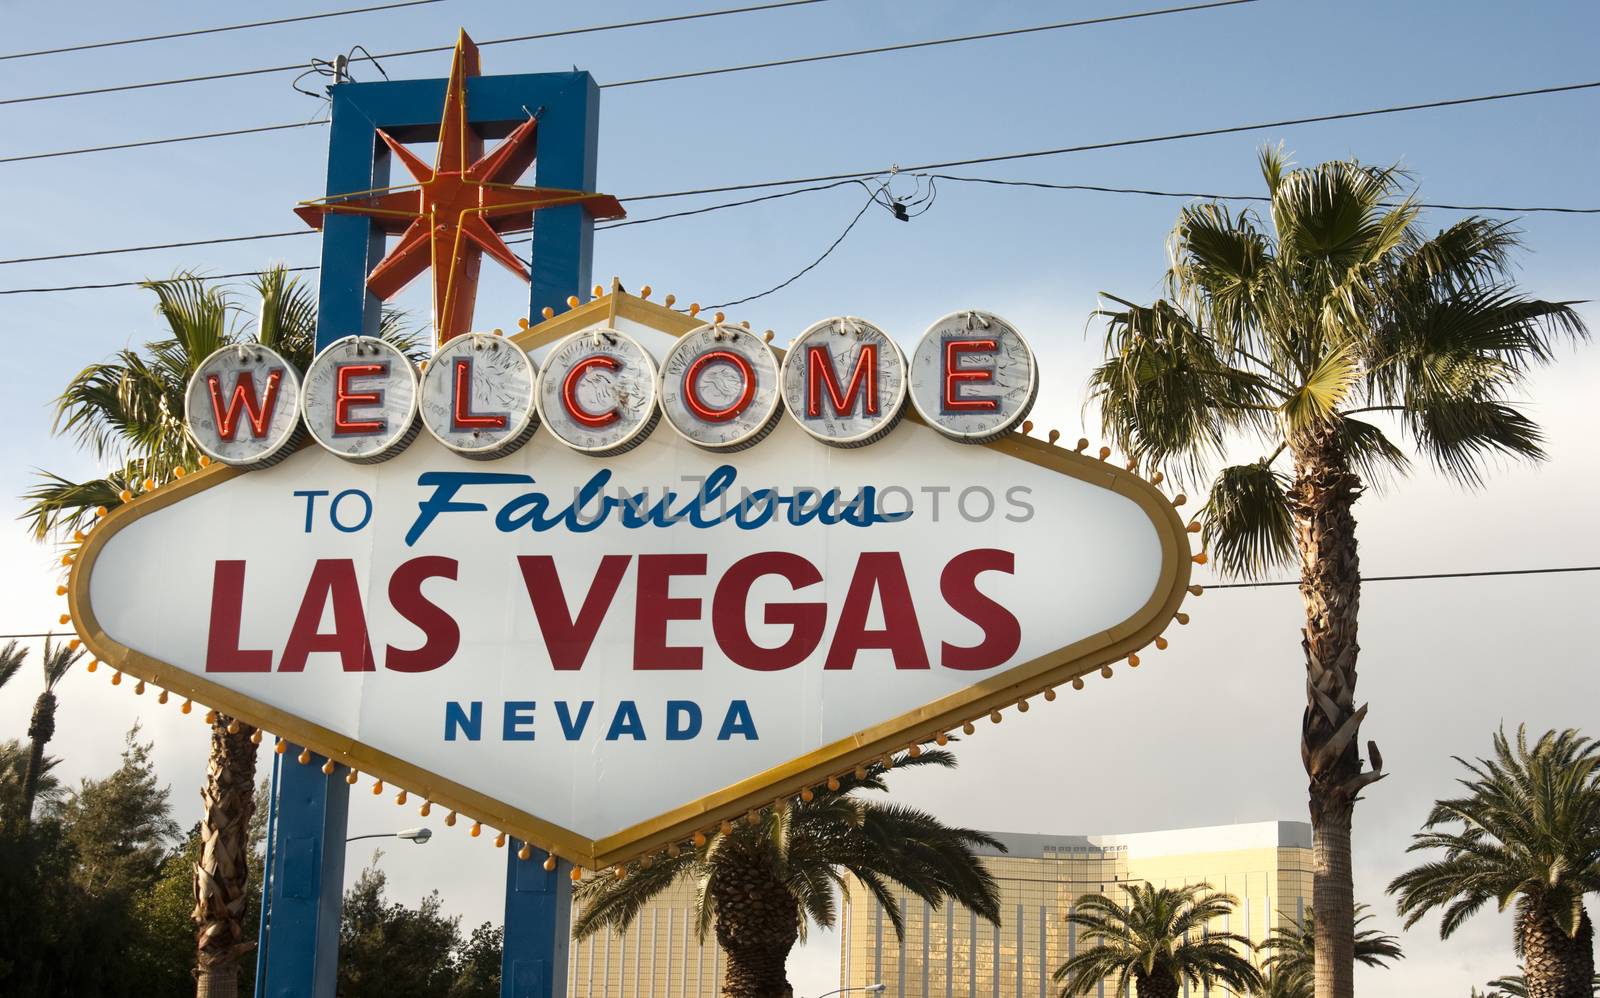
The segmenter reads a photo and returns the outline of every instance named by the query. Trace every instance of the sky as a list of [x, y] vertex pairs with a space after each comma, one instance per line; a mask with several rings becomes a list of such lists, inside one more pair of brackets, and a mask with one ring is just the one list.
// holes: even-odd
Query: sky
[[[1592, 3], [1260, 3], [899, 53], [604, 91], [599, 190], [626, 196], [1036, 150], [1591, 80], [1600, 9]], [[1303, 682], [1297, 593], [1288, 589], [1214, 591], [1189, 605], [1194, 620], [1150, 666], [980, 732], [962, 747], [959, 771], [897, 778], [895, 795], [960, 824], [1015, 831], [1103, 833], [1305, 817], [1305, 790], [1297, 749]], [[959, 307], [984, 307], [1007, 317], [1032, 340], [1044, 373], [1037, 425], [1098, 439], [1082, 412], [1086, 376], [1100, 353], [1091, 313], [1101, 292], [1145, 300], [1158, 294], [1166, 239], [1183, 199], [943, 183], [932, 209], [907, 224], [870, 211], [834, 253], [802, 279], [729, 315], [788, 337], [829, 314], [866, 316], [909, 346], [932, 319]], [[1355, 817], [1356, 889], [1388, 931], [1400, 930], [1382, 886], [1408, 865], [1404, 848], [1432, 800], [1453, 790], [1454, 755], [1484, 755], [1495, 726], [1594, 727], [1600, 684], [1591, 637], [1599, 574], [1369, 584], [1362, 595], [1360, 695], [1373, 705], [1363, 731], [1379, 743], [1391, 776], [1369, 790]], [[1599, 91], [1589, 91], [967, 167], [968, 176], [1224, 194], [1259, 194], [1256, 151], [1280, 143], [1300, 164], [1345, 157], [1405, 167], [1428, 202], [1596, 207]], [[0, 259], [297, 229], [291, 206], [322, 193], [325, 127], [0, 165]], [[1600, 473], [1594, 393], [1600, 354], [1580, 347], [1531, 379], [1524, 403], [1548, 434], [1548, 463], [1496, 467], [1481, 490], [1466, 491], [1426, 469], [1357, 505], [1365, 573], [1393, 574], [1600, 564], [1593, 514]], [[1149, 9], [1122, 2], [995, 3], [834, 0], [800, 8], [483, 48], [485, 73], [583, 69], [609, 81]], [[329, 58], [358, 44], [375, 53], [449, 44], [460, 26], [480, 40], [712, 7], [693, 3], [520, 4], [450, 0], [414, 8], [183, 40], [0, 62], [0, 98]], [[160, 334], [148, 291], [116, 289], [0, 297], [0, 509], [17, 515], [38, 468], [88, 478], [97, 462], [52, 433], [53, 397], [84, 366]], [[777, 286], [817, 258], [862, 206], [860, 188], [845, 188], [597, 235], [594, 276], [709, 304]], [[312, 119], [323, 109], [282, 74], [3, 106], [0, 157]], [[63, 681], [54, 752], [68, 781], [109, 771], [128, 725], [140, 721], [183, 823], [196, 819], [207, 744], [202, 723], [77, 669]], [[265, 8], [241, 4], [0, 3], [7, 52], [257, 19]], [[1514, 968], [1509, 919], [1486, 912], [1440, 943], [1433, 918], [1401, 935], [1408, 958], [1388, 971], [1357, 971], [1365, 998], [1460, 993]], [[0, 267], [0, 289], [127, 281], [188, 269], [220, 273], [316, 262], [315, 235]], [[387, 848], [381, 861], [396, 897], [412, 902], [433, 888], [469, 924], [498, 917], [503, 858], [434, 818], [433, 842]], [[1593, 299], [1600, 255], [1600, 215], [1520, 214], [1519, 278], [1528, 294], [1562, 300]], [[40, 631], [62, 613], [54, 551], [0, 515], [0, 633]], [[798, 995], [837, 987], [837, 936], [818, 931], [790, 960]], [[513, 326], [528, 302], [519, 284], [485, 266], [478, 324]], [[352, 799], [351, 835], [416, 825], [416, 814], [360, 793]], [[0, 695], [0, 736], [23, 735], [34, 693], [32, 668]], [[445, 76], [447, 54], [383, 60], [393, 78]], [[642, 203], [635, 216], [715, 203], [714, 197]], [[270, 7], [275, 17], [327, 8], [299, 0]], [[1435, 210], [1423, 222], [1436, 229], [1461, 213]], [[419, 283], [399, 303], [426, 310]], [[370, 855], [359, 845], [349, 855], [351, 876]]]

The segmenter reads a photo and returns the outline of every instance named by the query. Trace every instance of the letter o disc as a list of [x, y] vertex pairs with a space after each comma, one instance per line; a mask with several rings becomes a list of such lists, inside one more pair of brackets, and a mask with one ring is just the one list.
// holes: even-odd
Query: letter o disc
[[[850, 448], [869, 445], [891, 432], [902, 416], [907, 392], [907, 362], [897, 344], [878, 327], [855, 317], [828, 318], [809, 327], [791, 342], [780, 369], [784, 404], [793, 420], [809, 435], [831, 446]], [[842, 411], [835, 403], [844, 401]]]
[[300, 418], [301, 382], [295, 367], [273, 349], [253, 343], [239, 343], [218, 349], [200, 362], [185, 391], [185, 422], [189, 435], [199, 450], [213, 460], [235, 467], [266, 467], [291, 454], [305, 436]]
[[911, 401], [922, 419], [947, 438], [966, 443], [984, 443], [1005, 435], [1023, 421], [1037, 397], [1039, 379], [1035, 358], [1025, 339], [1011, 324], [990, 312], [962, 311], [943, 316], [925, 332], [910, 361]]
[[321, 447], [352, 463], [378, 463], [403, 452], [420, 431], [417, 372], [410, 361], [395, 345], [375, 337], [349, 336], [328, 345], [314, 359], [307, 372], [301, 410], [308, 431]]
[[535, 401], [540, 420], [560, 441], [578, 451], [595, 456], [608, 456], [624, 453], [646, 440], [659, 421], [656, 366], [649, 352], [632, 338], [615, 329], [601, 328], [573, 333], [552, 346], [540, 371]]
[[509, 340], [485, 333], [471, 333], [453, 338], [436, 353], [421, 378], [421, 419], [426, 430], [447, 448], [469, 459], [486, 460], [501, 458], [519, 449], [533, 434], [540, 423], [534, 402], [537, 368], [524, 350]]
[[781, 417], [778, 362], [765, 340], [740, 326], [714, 324], [699, 327], [678, 338], [662, 362], [659, 390], [665, 420], [684, 438], [704, 449], [727, 452], [749, 448], [770, 433]]

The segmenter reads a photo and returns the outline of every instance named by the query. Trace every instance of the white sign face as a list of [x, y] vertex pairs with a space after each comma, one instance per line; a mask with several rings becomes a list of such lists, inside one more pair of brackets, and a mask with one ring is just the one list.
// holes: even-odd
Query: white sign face
[[942, 317], [925, 332], [911, 359], [912, 402], [923, 419], [953, 439], [979, 444], [1003, 436], [1021, 423], [1037, 397], [1039, 377], [1033, 353], [1020, 333], [1001, 317], [981, 311], [961, 311]]
[[436, 353], [422, 377], [421, 417], [429, 433], [446, 447], [469, 458], [488, 460], [506, 456], [527, 442], [539, 424], [534, 398], [537, 368], [518, 345], [500, 337], [482, 333], [471, 333], [453, 338]]
[[228, 465], [241, 467], [262, 466], [280, 460], [303, 434], [297, 417], [301, 401], [301, 382], [293, 365], [275, 351], [256, 344], [245, 343], [221, 348], [203, 360], [188, 384], [185, 397], [185, 419], [192, 440], [206, 456]]
[[880, 328], [855, 317], [839, 317], [818, 322], [804, 331], [791, 343], [783, 361], [781, 378], [784, 402], [792, 418], [806, 432], [826, 444], [843, 447], [864, 446], [874, 442], [894, 428], [903, 412], [907, 389], [907, 364], [898, 346]]
[[570, 335], [551, 349], [543, 364], [536, 397], [539, 416], [549, 430], [570, 447], [593, 456], [610, 456], [627, 452], [648, 437], [658, 423], [656, 364], [650, 353], [628, 335], [612, 328], [595, 328]]
[[352, 336], [335, 341], [320, 352], [308, 368], [302, 400], [302, 415], [307, 429], [319, 444], [345, 460], [357, 463], [384, 462], [405, 449], [418, 433], [418, 376], [409, 359], [396, 346], [379, 338]]
[[[1143, 647], [1171, 620], [1189, 577], [1184, 525], [1161, 494], [1123, 469], [1017, 436], [985, 448], [963, 445], [909, 419], [870, 449], [827, 448], [784, 419], [762, 445], [730, 458], [663, 433], [604, 463], [543, 433], [491, 466], [463, 458], [426, 436], [389, 462], [359, 466], [312, 446], [261, 472], [211, 468], [115, 512], [92, 536], [74, 567], [72, 611], [91, 650], [113, 666], [162, 684], [588, 866], [623, 860], [947, 730]], [[628, 341], [663, 357], [675, 340], [640, 320], [613, 319]], [[542, 348], [537, 326], [522, 337], [550, 379], [572, 339]], [[665, 329], [682, 330], [678, 316], [639, 303]]]
[[659, 389], [662, 410], [669, 425], [687, 440], [707, 449], [728, 452], [741, 450], [763, 440], [779, 419], [778, 361], [764, 339], [739, 326], [711, 324], [688, 332], [675, 342], [662, 360]]

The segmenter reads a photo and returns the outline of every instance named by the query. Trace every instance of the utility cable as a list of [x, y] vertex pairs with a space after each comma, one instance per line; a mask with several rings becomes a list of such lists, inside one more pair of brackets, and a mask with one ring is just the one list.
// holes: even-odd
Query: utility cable
[[[1466, 572], [1434, 573], [1382, 576], [1362, 576], [1359, 582], [1416, 581], [1469, 578], [1504, 577], [1573, 573], [1600, 572], [1600, 565], [1553, 567]], [[1299, 585], [1299, 580], [1206, 584], [1203, 588], [1207, 591], [1229, 589], [1260, 588]], [[54, 637], [69, 637], [71, 632], [52, 631], [40, 632], [0, 634], [0, 640]]]
[[196, 29], [92, 43], [85, 43], [62, 47], [4, 54], [0, 54], [0, 61], [19, 59], [139, 44], [151, 42], [221, 33], [396, 9], [439, 3], [444, 0], [403, 0], [398, 2], [379, 5], [200, 29]]
[[[778, 0], [774, 2], [746, 6], [549, 31], [476, 42], [479, 48], [497, 45], [642, 27], [831, 2], [831, 0]], [[0, 105], [28, 103], [220, 80], [233, 79], [304, 70], [307, 63], [299, 63], [256, 68], [44, 94], [0, 100]], [[378, 61], [454, 51], [453, 44], [352, 57], [350, 61]], [[1233, 0], [1233, 2], [1254, 2], [1254, 0]]]

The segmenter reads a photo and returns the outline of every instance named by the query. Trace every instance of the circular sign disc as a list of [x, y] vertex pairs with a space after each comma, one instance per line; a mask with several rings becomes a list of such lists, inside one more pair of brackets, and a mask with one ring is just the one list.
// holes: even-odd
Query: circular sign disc
[[1038, 371], [1032, 351], [1020, 333], [1007, 321], [988, 312], [960, 311], [941, 318], [925, 332], [910, 361], [912, 402], [920, 416], [931, 426], [954, 441], [982, 444], [1008, 433], [1024, 419], [1034, 403], [1038, 389]]
[[393, 344], [374, 337], [352, 336], [335, 341], [320, 352], [307, 370], [301, 410], [308, 430], [320, 445], [340, 457], [356, 463], [377, 463], [404, 451], [419, 431], [417, 374], [409, 359]]
[[572, 334], [553, 345], [540, 372], [535, 399], [540, 420], [561, 442], [579, 451], [599, 457], [623, 453], [645, 440], [660, 419], [654, 358], [637, 341], [615, 329], [601, 328]]
[[834, 447], [865, 447], [889, 433], [900, 420], [907, 392], [907, 363], [897, 344], [877, 326], [855, 317], [838, 317], [821, 321], [807, 328], [790, 344], [781, 368], [782, 398], [792, 418], [811, 436]]
[[659, 387], [662, 409], [669, 424], [688, 441], [709, 450], [736, 451], [757, 443], [771, 431], [782, 414], [779, 405], [779, 367], [774, 353], [762, 338], [739, 326], [713, 325], [700, 326], [677, 339], [663, 361]]
[[450, 450], [472, 459], [486, 460], [504, 457], [522, 446], [533, 434], [539, 423], [534, 401], [537, 369], [525, 351], [507, 339], [483, 333], [471, 333], [453, 338], [434, 355], [422, 377], [421, 419], [428, 432]]
[[185, 421], [194, 444], [209, 457], [224, 464], [239, 467], [259, 467], [275, 463], [293, 451], [293, 446], [303, 435], [300, 421], [301, 381], [293, 365], [272, 349], [251, 342], [225, 346], [204, 359], [191, 377], [185, 393]]

